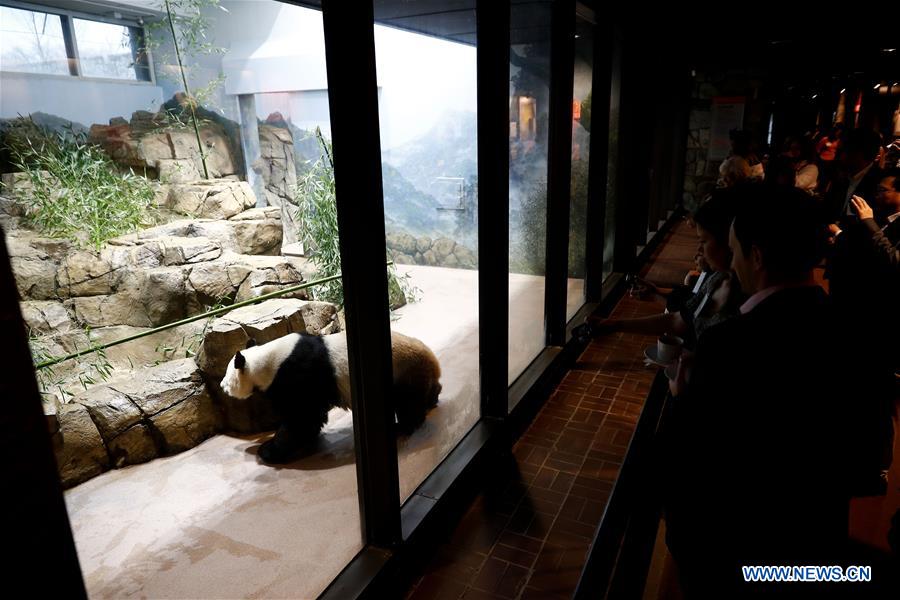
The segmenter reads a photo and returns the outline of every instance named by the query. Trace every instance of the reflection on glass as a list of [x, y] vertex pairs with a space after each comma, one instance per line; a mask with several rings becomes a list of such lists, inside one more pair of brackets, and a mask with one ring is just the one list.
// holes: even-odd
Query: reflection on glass
[[0, 11], [0, 70], [21, 72], [64, 75], [70, 74], [61, 20], [61, 16], [30, 10], [25, 10], [1, 6]]
[[[193, 102], [186, 95], [167, 37], [152, 49], [153, 81], [135, 85], [133, 29], [80, 18], [72, 22], [86, 77], [68, 77], [59, 16], [2, 8], [1, 143], [34, 141], [45, 151], [26, 166], [34, 177], [12, 177], [11, 186], [50, 181], [51, 209], [71, 201], [101, 210], [126, 206], [140, 215], [134, 231], [117, 231], [93, 244], [81, 244], [92, 219], [81, 219], [68, 241], [41, 241], [56, 254], [39, 286], [15, 264], [26, 301], [38, 301], [53, 319], [34, 317], [49, 355], [62, 356], [91, 340], [105, 342], [315, 278], [335, 260], [318, 261], [325, 249], [337, 246], [330, 167], [324, 149], [330, 141], [322, 13], [279, 2], [222, 0], [229, 10], [204, 12], [205, 38], [226, 51], [209, 55], [183, 45], [191, 90], [210, 89]], [[363, 546], [359, 515], [352, 414], [333, 408], [310, 453], [278, 467], [261, 461], [258, 450], [280, 422], [258, 395], [244, 400], [227, 397], [219, 387], [228, 363], [251, 335], [261, 343], [296, 330], [340, 341], [336, 309], [291, 298], [273, 300], [108, 349], [101, 359], [55, 365], [53, 385], [44, 389], [60, 403], [57, 457], [70, 521], [88, 594], [93, 597], [249, 598], [254, 597], [317, 597]], [[90, 284], [53, 285], [57, 264], [83, 264], [116, 274]], [[333, 400], [302, 385], [291, 391], [290, 401], [309, 404]], [[297, 210], [315, 194], [314, 215], [301, 222]], [[49, 238], [51, 232], [29, 222], [28, 240]], [[52, 227], [68, 224], [71, 214], [50, 213]], [[83, 2], [80, 10], [95, 8], [103, 19], [108, 3]], [[23, 219], [4, 219], [3, 227], [27, 228]], [[318, 244], [299, 247], [314, 227]], [[199, 147], [189, 107], [198, 113]], [[98, 213], [108, 224], [124, 213]], [[26, 76], [6, 70], [15, 67], [34, 71]], [[317, 287], [315, 295], [340, 291]], [[58, 141], [74, 135], [79, 143]]]
[[78, 47], [79, 62], [82, 76], [150, 81], [149, 69], [141, 51], [143, 41], [141, 31], [137, 28], [81, 19], [74, 19], [74, 26]]
[[514, 2], [511, 7], [510, 91], [509, 258], [509, 359], [508, 382], [512, 383], [545, 346], [544, 305], [547, 187], [550, 38], [550, 2]]
[[[391, 8], [375, 1], [375, 43], [378, 80], [385, 223], [388, 250], [396, 265], [390, 284], [393, 332], [418, 338], [430, 348], [440, 362], [442, 391], [437, 406], [428, 413], [423, 424], [408, 436], [401, 437], [398, 453], [401, 502], [405, 501], [477, 421], [480, 415], [478, 319], [476, 62], [474, 1], [446, 3], [454, 11], [444, 14], [442, 3], [427, 3], [428, 17], [397, 19]], [[382, 19], [395, 27], [382, 26]]]
[[567, 321], [575, 315], [584, 303], [585, 291], [587, 217], [589, 154], [591, 122], [593, 50], [593, 26], [579, 16], [576, 21], [574, 78], [573, 95], [573, 115], [569, 231], [567, 305], [566, 317]]
[[605, 218], [602, 274], [604, 279], [613, 272], [616, 234], [616, 208], [618, 204], [617, 183], [617, 171], [619, 144], [620, 96], [621, 68], [621, 58], [617, 47], [616, 54], [614, 58], [610, 84], [609, 131], [607, 149], [607, 177], [605, 193]]

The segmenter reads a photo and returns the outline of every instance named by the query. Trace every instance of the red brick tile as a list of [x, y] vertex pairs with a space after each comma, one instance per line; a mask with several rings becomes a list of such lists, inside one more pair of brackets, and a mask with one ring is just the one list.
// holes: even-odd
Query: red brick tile
[[493, 593], [499, 585], [508, 565], [506, 562], [489, 557], [485, 562], [481, 569], [472, 583], [471, 587], [484, 591]]
[[494, 593], [505, 598], [516, 598], [524, 588], [530, 574], [529, 568], [522, 567], [514, 564], [510, 564]]
[[508, 531], [502, 534], [499, 540], [500, 544], [516, 547], [531, 553], [538, 554], [543, 546], [543, 542], [544, 541], [516, 534]]
[[559, 516], [553, 525], [552, 530], [570, 534], [581, 537], [589, 541], [593, 539], [596, 526], [584, 523], [574, 519], [567, 518]]
[[[587, 423], [569, 423], [566, 429], [572, 431], [576, 431], [580, 432], [584, 434], [589, 434], [593, 436], [598, 430], [598, 426]], [[564, 431], [563, 435], [566, 433]]]
[[584, 457], [590, 449], [593, 439], [593, 435], [591, 432], [572, 429], [570, 424], [560, 437], [556, 444], [556, 449], [562, 451]]
[[550, 458], [574, 465], [581, 466], [584, 456], [573, 453], [567, 452], [557, 449], [552, 452]]
[[536, 487], [548, 489], [551, 487], [559, 471], [546, 467], [542, 467], [530, 484], [530, 487]]
[[500, 596], [479, 590], [469, 588], [471, 589], [467, 589], [462, 597], [464, 600], [497, 600], [502, 597]]
[[464, 584], [452, 579], [432, 574], [426, 574], [409, 597], [410, 600], [439, 600], [460, 598], [465, 591], [466, 587]]
[[529, 552], [523, 549], [503, 544], [497, 544], [492, 551], [491, 557], [528, 569], [532, 567], [537, 557], [537, 553]]
[[572, 591], [565, 593], [557, 593], [550, 591], [541, 590], [527, 585], [521, 596], [522, 600], [569, 600], [572, 595]]
[[560, 518], [578, 519], [580, 516], [587, 500], [577, 496], [569, 496], [561, 507], [559, 514]]
[[525, 532], [524, 535], [538, 539], [545, 539], [551, 529], [552, 523], [555, 517], [556, 516], [539, 512], [534, 514], [534, 517]]
[[577, 474], [580, 467], [578, 464], [574, 464], [570, 462], [558, 459], [551, 456], [545, 463], [546, 467], [550, 467], [569, 474]]
[[582, 511], [578, 518], [579, 521], [590, 524], [599, 524], [607, 505], [606, 500], [586, 500]]
[[556, 515], [562, 507], [565, 496], [559, 495], [561, 497], [536, 497], [538, 496], [526, 497], [522, 503], [529, 502], [536, 513], [541, 513], [549, 515]]
[[528, 583], [529, 586], [547, 593], [563, 595], [570, 598], [574, 591], [580, 577], [580, 570], [569, 569], [562, 571], [558, 570], [551, 572], [537, 572], [533, 574]]
[[553, 484], [550, 489], [559, 493], [567, 494], [576, 476], [572, 474], [559, 472]]
[[[529, 503], [523, 502], [510, 519], [506, 527], [505, 531], [524, 535], [528, 530], [534, 518], [535, 514]], [[542, 534], [539, 539], [544, 539]]]
[[631, 440], [633, 436], [632, 432], [621, 430], [616, 432], [613, 442], [614, 445], [618, 445], [623, 447], [627, 447]]

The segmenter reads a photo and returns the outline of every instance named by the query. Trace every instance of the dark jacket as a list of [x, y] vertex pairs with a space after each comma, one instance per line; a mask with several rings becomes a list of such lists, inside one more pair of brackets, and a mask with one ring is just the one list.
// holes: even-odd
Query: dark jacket
[[872, 219], [850, 222], [836, 239], [829, 265], [830, 291], [838, 311], [846, 318], [853, 318], [858, 327], [864, 330], [864, 345], [872, 354], [871, 360], [884, 361], [891, 364], [884, 366], [893, 372], [900, 370], [900, 345], [897, 341], [900, 337], [900, 218], [883, 228]]
[[741, 585], [740, 566], [775, 564], [832, 564], [846, 540], [849, 499], [857, 472], [874, 468], [876, 450], [871, 439], [876, 418], [871, 407], [852, 393], [856, 366], [846, 340], [829, 326], [836, 319], [829, 298], [820, 287], [786, 288], [765, 299], [750, 312], [709, 329], [700, 340], [687, 392], [675, 400], [666, 438], [667, 478], [666, 505], [668, 545], [688, 583], [719, 589]]

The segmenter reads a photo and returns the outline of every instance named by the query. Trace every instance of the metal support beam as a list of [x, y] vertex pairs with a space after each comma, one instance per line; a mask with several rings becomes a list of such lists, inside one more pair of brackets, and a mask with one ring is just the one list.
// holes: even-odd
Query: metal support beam
[[603, 253], [605, 238], [609, 141], [609, 118], [614, 42], [613, 31], [611, 25], [594, 25], [594, 39], [592, 81], [592, 111], [590, 149], [590, 161], [588, 179], [588, 193], [586, 247], [586, 271], [585, 298], [587, 303], [595, 303], [601, 300], [603, 277]]
[[357, 3], [351, 11], [339, 0], [323, 0], [322, 6], [340, 245], [346, 320], [358, 487], [362, 530], [367, 544], [389, 548], [400, 542], [400, 507], [395, 425], [392, 404], [392, 371], [387, 279], [385, 265], [386, 250], [372, 2]]
[[509, 318], [509, 151], [509, 100], [510, 0], [478, 0], [476, 5], [477, 23], [478, 163], [479, 344], [480, 352], [481, 412], [483, 417], [504, 418], [507, 413], [507, 385]]
[[572, 129], [572, 106], [574, 69], [575, 1], [571, 0], [554, 0], [552, 10], [550, 102], [549, 125], [548, 183], [545, 295], [545, 328], [548, 346], [562, 346], [565, 342], [565, 325], [567, 294], [567, 268], [571, 175]]

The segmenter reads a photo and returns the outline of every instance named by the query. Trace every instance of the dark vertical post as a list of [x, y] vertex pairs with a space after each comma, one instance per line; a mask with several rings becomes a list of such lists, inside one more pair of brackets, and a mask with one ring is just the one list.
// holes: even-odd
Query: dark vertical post
[[386, 251], [373, 23], [373, 6], [371, 2], [356, 3], [351, 11], [340, 0], [323, 0], [322, 5], [340, 244], [354, 428], [361, 521], [366, 543], [389, 548], [400, 541], [399, 492], [395, 426], [392, 405], [392, 374], [387, 282], [385, 264]]
[[548, 345], [559, 346], [565, 344], [565, 325], [567, 293], [567, 263], [569, 228], [569, 205], [571, 180], [572, 108], [574, 64], [575, 0], [553, 0], [551, 21], [551, 65], [548, 166], [548, 189], [545, 290], [545, 328]]
[[[87, 598], [71, 531], [46, 421], [42, 408], [18, 301], [19, 297], [9, 259], [4, 235], [0, 235], [0, 339], [4, 340], [4, 375], [0, 380], [0, 445], [4, 459], [4, 492], [0, 517], [5, 538], [16, 546], [4, 559], [5, 584], [11, 597], [35, 595], [36, 590], [51, 597], [70, 598]], [[52, 564], [52, 576], [43, 570]]]
[[69, 75], [76, 76], [80, 75], [80, 70], [79, 57], [77, 47], [76, 38], [74, 34], [74, 24], [72, 18], [68, 16], [58, 16], [61, 22], [64, 44], [68, 60]]
[[603, 250], [605, 237], [606, 201], [606, 191], [609, 139], [609, 113], [612, 75], [613, 31], [611, 26], [596, 24], [594, 28], [594, 59], [592, 73], [592, 113], [590, 139], [590, 159], [588, 179], [588, 192], [586, 246], [586, 303], [600, 302], [603, 276]]
[[614, 270], [618, 272], [627, 272], [633, 270], [636, 263], [636, 248], [646, 243], [648, 204], [650, 156], [648, 150], [651, 142], [646, 124], [647, 99], [640, 89], [641, 78], [646, 75], [640, 71], [642, 67], [636, 46], [639, 42], [630, 30], [623, 33], [622, 45], [620, 129], [618, 134], [619, 146], [619, 170], [617, 178], [616, 236]]
[[482, 417], [504, 418], [508, 411], [507, 386], [509, 318], [509, 99], [510, 0], [476, 0], [477, 39], [478, 182], [479, 339]]

